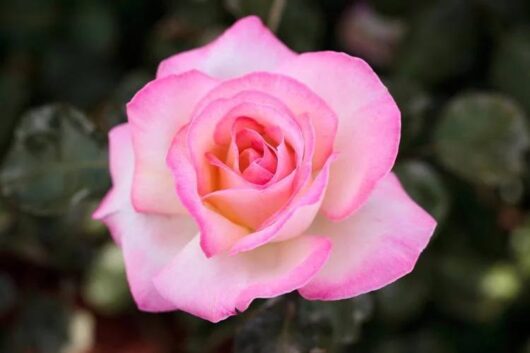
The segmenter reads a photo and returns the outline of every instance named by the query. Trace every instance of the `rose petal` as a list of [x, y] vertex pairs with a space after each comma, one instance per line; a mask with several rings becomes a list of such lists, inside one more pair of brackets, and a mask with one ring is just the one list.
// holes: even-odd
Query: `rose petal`
[[[258, 73], [252, 73], [242, 77], [223, 82], [209, 93], [200, 103], [197, 109], [201, 110], [213, 101], [225, 98], [229, 98], [241, 92], [248, 91], [264, 94], [270, 98], [274, 98], [289, 110], [299, 124], [303, 124], [302, 117], [308, 116], [316, 133], [315, 146], [315, 153], [313, 157], [313, 170], [320, 170], [333, 151], [333, 145], [337, 129], [337, 118], [326, 102], [319, 97], [305, 85], [289, 77], [282, 75], [262, 72]], [[349, 102], [354, 98], [350, 97], [345, 102]], [[336, 89], [342, 89], [339, 84]]]
[[[101, 219], [119, 210], [130, 203], [130, 194], [134, 164], [134, 157], [131, 145], [131, 136], [129, 124], [125, 123], [116, 126], [109, 131], [109, 165], [110, 173], [113, 185], [93, 214], [93, 218], [97, 219]], [[119, 238], [113, 238], [119, 244]]]
[[329, 177], [329, 172], [330, 166], [333, 160], [333, 155], [317, 175], [308, 188], [302, 192], [296, 194], [295, 198], [291, 201], [282, 209], [274, 215], [257, 231], [239, 239], [230, 250], [230, 254], [232, 255], [251, 250], [273, 241], [281, 241], [298, 236], [310, 227], [321, 205], [325, 192]]
[[296, 172], [295, 167], [295, 163], [293, 154], [283, 141], [277, 148], [277, 164], [276, 171], [270, 180], [264, 184], [258, 184], [252, 183], [245, 179], [241, 174], [237, 173], [234, 169], [238, 170], [239, 168], [238, 164], [234, 162], [235, 167], [230, 168], [227, 163], [223, 163], [219, 158], [212, 153], [207, 153], [206, 156], [207, 161], [212, 165], [218, 167], [219, 177], [219, 189], [232, 189], [247, 188], [264, 189]]
[[263, 167], [258, 163], [254, 161], [246, 168], [242, 174], [245, 179], [255, 184], [262, 185], [266, 183], [272, 179], [273, 175], [270, 171]]
[[304, 146], [304, 140], [299, 126], [289, 111], [276, 99], [265, 94], [249, 91], [241, 92], [230, 98], [211, 101], [206, 105], [197, 109], [198, 114], [193, 117], [189, 127], [188, 146], [192, 160], [197, 171], [199, 194], [203, 195], [215, 189], [215, 171], [208, 160], [207, 153], [219, 149], [218, 141], [215, 141], [214, 136], [222, 136], [227, 135], [217, 130], [231, 127], [236, 119], [243, 116], [251, 117], [262, 125], [270, 124], [281, 128], [286, 138], [300, 160]]
[[285, 60], [296, 55], [282, 43], [264, 26], [259, 18], [255, 16], [249, 16], [238, 21], [213, 42], [200, 48], [177, 54], [161, 62], [157, 74], [158, 78], [173, 74], [179, 74], [191, 70], [196, 69], [215, 77], [224, 79], [239, 76], [250, 72], [268, 70], [272, 69]]
[[217, 322], [246, 309], [255, 298], [271, 298], [294, 290], [304, 285], [324, 264], [331, 249], [327, 239], [319, 237], [302, 237], [281, 243], [271, 244], [256, 250], [236, 256], [221, 255], [207, 259], [201, 251], [197, 236], [172, 261], [155, 280], [156, 287], [162, 295], [179, 309], [213, 322]]
[[121, 238], [121, 246], [125, 263], [128, 282], [135, 301], [141, 310], [155, 312], [171, 310], [175, 309], [174, 305], [159, 295], [153, 284], [153, 279], [159, 272], [181, 249], [198, 231], [196, 224], [190, 216], [180, 215], [165, 216], [154, 214], [148, 215], [136, 212], [131, 206], [109, 216], [102, 220], [108, 225], [111, 232], [118, 233]]
[[348, 298], [381, 288], [410, 272], [413, 268], [420, 254], [426, 246], [437, 223], [406, 194], [394, 174], [389, 174], [378, 183], [369, 200], [360, 210], [342, 222], [333, 222], [319, 216], [306, 234], [327, 234], [333, 242], [333, 251], [329, 260], [320, 273], [304, 287], [299, 290], [302, 296], [308, 299], [333, 300]]
[[183, 204], [194, 218], [198, 224], [201, 236], [201, 247], [208, 258], [226, 250], [238, 239], [247, 234], [248, 230], [236, 224], [204, 205], [198, 191], [198, 181], [197, 172], [190, 157], [188, 147], [188, 125], [176, 135], [167, 157], [167, 162], [172, 171], [177, 192]]
[[128, 281], [134, 298], [140, 309], [148, 311], [162, 311], [175, 309], [174, 305], [159, 295], [152, 282], [153, 278], [168, 262], [197, 232], [197, 228], [192, 218], [184, 215], [179, 215], [168, 217], [151, 214], [147, 215], [135, 211], [132, 205], [130, 196], [133, 176], [134, 160], [131, 132], [128, 124], [122, 124], [115, 128], [109, 133], [110, 167], [113, 183], [113, 187], [92, 217], [102, 220], [108, 227], [113, 237], [122, 248]]
[[286, 204], [291, 195], [291, 191], [295, 174], [292, 174], [278, 182], [264, 189], [248, 188], [227, 189], [215, 191], [204, 196], [203, 201], [211, 204], [219, 210], [225, 216], [237, 223], [243, 225], [252, 229], [256, 229], [260, 226]]
[[[400, 112], [394, 101], [375, 73], [363, 60], [340, 53], [332, 52], [302, 54], [285, 63], [278, 71], [304, 83], [325, 100], [338, 116], [339, 126], [334, 147], [339, 156], [332, 168], [329, 187], [323, 205], [323, 210], [330, 218], [338, 220], [348, 217], [366, 201], [377, 182], [391, 170], [397, 154], [400, 134]], [[221, 84], [207, 96], [210, 96], [225, 85]]]
[[210, 89], [216, 85], [215, 81], [196, 71], [192, 71], [178, 76], [169, 76], [149, 83], [137, 93], [127, 105], [127, 113], [132, 132], [136, 159], [132, 195], [134, 207], [137, 211], [168, 214], [186, 213], [175, 192], [173, 180], [165, 159], [173, 138], [178, 131], [191, 119], [192, 112], [196, 104]]

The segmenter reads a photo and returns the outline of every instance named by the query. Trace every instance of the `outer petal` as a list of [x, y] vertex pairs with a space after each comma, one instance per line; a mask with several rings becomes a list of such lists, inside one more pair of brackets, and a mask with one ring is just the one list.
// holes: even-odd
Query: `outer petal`
[[126, 268], [126, 272], [130, 288], [136, 303], [141, 310], [155, 312], [175, 310], [174, 304], [161, 297], [153, 284], [153, 279], [162, 269], [198, 231], [197, 227], [193, 219], [186, 215], [161, 216], [163, 215], [137, 213], [130, 204], [130, 207], [108, 216], [102, 220], [108, 225], [111, 232], [119, 234]]
[[255, 16], [250, 16], [242, 19], [237, 22], [215, 41], [203, 47], [178, 54], [162, 61], [158, 68], [157, 77], [162, 77], [172, 74], [179, 74], [191, 70], [196, 69], [215, 77], [224, 79], [238, 76], [255, 71], [271, 70], [284, 61], [296, 55], [282, 43], [264, 26], [259, 18]]
[[170, 76], [151, 82], [139, 91], [127, 105], [127, 113], [132, 130], [136, 160], [132, 195], [134, 207], [139, 211], [166, 214], [186, 213], [175, 192], [173, 180], [165, 159], [173, 138], [180, 129], [191, 120], [192, 111], [199, 100], [212, 88], [216, 85], [216, 81], [196, 71], [192, 71], [178, 76]]
[[235, 256], [220, 255], [207, 260], [201, 250], [197, 236], [174, 259], [155, 280], [155, 284], [160, 293], [179, 309], [213, 322], [217, 322], [248, 308], [253, 299], [275, 297], [301, 287], [315, 275], [327, 260], [330, 250], [330, 243], [326, 238], [316, 237], [302, 237], [281, 243], [267, 245], [256, 250]]
[[[93, 214], [93, 218], [97, 219], [101, 219], [112, 213], [116, 212], [130, 204], [130, 194], [134, 164], [134, 158], [131, 143], [131, 139], [130, 128], [128, 124], [124, 123], [117, 126], [110, 130], [109, 135], [109, 147], [110, 153], [109, 160], [110, 172], [113, 185]], [[120, 244], [120, 238], [112, 232], [115, 242]]]
[[366, 201], [377, 182], [391, 170], [397, 154], [400, 134], [400, 112], [394, 101], [375, 73], [363, 60], [340, 53], [333, 52], [304, 53], [286, 63], [279, 69], [280, 73], [290, 76], [304, 83], [325, 100], [338, 116], [339, 124], [334, 147], [339, 156], [332, 168], [329, 186], [323, 205], [323, 212], [331, 218], [337, 220], [347, 218]]
[[300, 294], [308, 299], [333, 300], [348, 298], [381, 288], [410, 272], [413, 268], [420, 254], [426, 246], [434, 230], [436, 223], [427, 213], [411, 200], [402, 188], [398, 180], [392, 173], [380, 181], [367, 203], [356, 213], [340, 223], [334, 223], [320, 216], [306, 234], [327, 234], [333, 242], [333, 251], [329, 260], [320, 273], [304, 287], [299, 290]]
[[161, 311], [175, 309], [174, 304], [161, 297], [153, 286], [152, 279], [170, 259], [175, 254], [196, 234], [197, 228], [191, 217], [183, 215], [168, 217], [138, 213], [132, 207], [130, 196], [131, 185], [133, 177], [134, 157], [130, 129], [128, 124], [122, 124], [111, 131], [109, 135], [110, 141], [110, 165], [113, 187], [92, 217], [102, 220], [109, 228], [114, 238], [121, 246], [123, 252], [129, 284], [135, 300], [140, 308], [147, 311]]

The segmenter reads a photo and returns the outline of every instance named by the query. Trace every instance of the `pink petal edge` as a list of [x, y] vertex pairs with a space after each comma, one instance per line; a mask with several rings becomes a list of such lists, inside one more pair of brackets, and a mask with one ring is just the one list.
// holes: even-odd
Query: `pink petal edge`
[[174, 189], [173, 179], [170, 171], [166, 164], [165, 158], [174, 137], [181, 128], [189, 122], [193, 111], [198, 101], [218, 83], [216, 81], [196, 71], [192, 71], [179, 75], [173, 75], [152, 81], [142, 88], [131, 100], [127, 105], [127, 114], [132, 133], [135, 158], [135, 165], [132, 188], [132, 202], [137, 211], [164, 214], [186, 214], [187, 212], [179, 200]]
[[419, 256], [426, 246], [435, 229], [436, 221], [410, 198], [402, 188], [396, 176], [392, 173], [379, 182], [367, 203], [357, 212], [341, 222], [333, 222], [320, 215], [307, 233], [312, 234], [326, 234], [333, 243], [333, 250], [329, 260], [320, 272], [305, 286], [299, 290], [300, 294], [308, 300], [338, 300], [352, 297], [384, 287], [412, 271]]
[[113, 187], [93, 215], [95, 219], [100, 220], [107, 225], [115, 241], [121, 248], [123, 253], [127, 276], [131, 291], [138, 306], [142, 310], [156, 312], [176, 309], [174, 305], [159, 295], [152, 282], [153, 278], [158, 272], [197, 232], [196, 224], [189, 216], [179, 215], [168, 217], [152, 214], [148, 215], [136, 212], [131, 203], [131, 191], [134, 163], [131, 130], [129, 124], [122, 124], [110, 130], [109, 137], [110, 171], [113, 183]]
[[221, 255], [208, 259], [203, 254], [197, 237], [190, 242], [157, 277], [154, 282], [159, 292], [179, 309], [212, 322], [218, 322], [247, 309], [251, 302], [257, 298], [272, 298], [293, 291], [307, 283], [325, 263], [331, 250], [330, 243], [325, 237], [303, 236], [283, 243], [269, 244], [253, 251], [233, 256]]
[[249, 16], [239, 20], [214, 41], [205, 46], [180, 53], [162, 61], [157, 69], [157, 79], [172, 74], [178, 74], [195, 69], [217, 78], [226, 79], [243, 75], [250, 72], [271, 70], [284, 61], [295, 55], [292, 51], [277, 39], [268, 28], [264, 26], [258, 16]]
[[[303, 53], [284, 63], [277, 71], [301, 82], [306, 85], [326, 102], [337, 115], [339, 123], [333, 151], [339, 153], [339, 157], [332, 167], [328, 189], [322, 207], [323, 211], [330, 219], [343, 220], [362, 206], [379, 180], [391, 170], [397, 155], [400, 136], [400, 111], [386, 88], [367, 63], [361, 59], [352, 57], [347, 54], [327, 51], [323, 52]], [[217, 90], [213, 90], [210, 95]]]

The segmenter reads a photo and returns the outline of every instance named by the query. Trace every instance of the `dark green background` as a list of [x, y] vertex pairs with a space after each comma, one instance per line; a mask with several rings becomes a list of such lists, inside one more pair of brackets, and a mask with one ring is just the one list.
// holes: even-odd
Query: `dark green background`
[[411, 195], [440, 222], [435, 235], [411, 275], [377, 292], [346, 301], [327, 303], [303, 301], [295, 294], [267, 301], [257, 300], [246, 313], [214, 325], [182, 313], [146, 314], [135, 310], [125, 281], [121, 256], [102, 225], [89, 219], [90, 214], [108, 187], [106, 132], [125, 118], [123, 107], [133, 93], [153, 77], [158, 61], [176, 52], [206, 43], [241, 16], [255, 13], [267, 20], [271, 2], [263, 0], [224, 0], [150, 1], [128, 0], [0, 0], [0, 352], [31, 353], [99, 353], [230, 352], [243, 353], [350, 352], [383, 353], [530, 353], [530, 180], [529, 176], [530, 52], [530, 2], [523, 0], [435, 0], [317, 1], [287, 0], [277, 35], [296, 51], [335, 49], [365, 58], [382, 77], [400, 106], [403, 122], [401, 150], [396, 170]]

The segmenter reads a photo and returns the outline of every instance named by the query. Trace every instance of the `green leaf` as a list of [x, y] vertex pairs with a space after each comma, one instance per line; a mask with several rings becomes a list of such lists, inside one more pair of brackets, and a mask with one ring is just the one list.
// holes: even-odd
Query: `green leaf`
[[396, 102], [401, 112], [402, 126], [400, 148], [409, 147], [415, 143], [422, 132], [427, 111], [431, 104], [431, 99], [426, 92], [422, 89], [418, 83], [412, 80], [399, 77], [394, 77], [385, 81], [385, 83]]
[[530, 217], [523, 224], [518, 227], [514, 229], [510, 236], [510, 249], [512, 253], [515, 258], [520, 271], [523, 274], [528, 278], [530, 278]]
[[11, 310], [16, 302], [17, 292], [15, 285], [9, 274], [0, 271], [0, 317], [2, 316]]
[[41, 215], [57, 214], [91, 196], [100, 194], [108, 188], [107, 152], [97, 140], [93, 126], [82, 113], [69, 106], [57, 104], [34, 109], [23, 116], [15, 134], [15, 140], [0, 170], [0, 182], [2, 194], [25, 211]]
[[429, 212], [438, 222], [442, 222], [445, 218], [449, 209], [449, 195], [441, 178], [435, 170], [426, 163], [415, 160], [409, 160], [398, 164], [395, 170], [404, 187], [411, 197]]
[[[492, 263], [472, 254], [460, 252], [443, 258], [439, 263], [439, 272], [436, 288], [433, 292], [433, 297], [442, 310], [457, 318], [472, 322], [493, 322], [499, 318], [516, 296], [520, 286], [519, 279], [510, 265]], [[456, 291], [460, 295], [453, 295]], [[467, 234], [458, 234], [462, 237]]]
[[298, 352], [301, 348], [295, 337], [292, 337], [297, 307], [295, 299], [288, 297], [279, 298], [268, 300], [260, 309], [251, 316], [246, 319], [242, 326], [235, 335], [234, 350], [235, 353], [274, 353], [289, 352], [289, 349]]
[[475, 23], [475, 14], [471, 6], [468, 2], [456, 0], [438, 2], [424, 11], [420, 12], [412, 23], [399, 55], [396, 70], [399, 75], [415, 79], [428, 84], [438, 84], [445, 80], [453, 78], [467, 71], [474, 64], [477, 33]]
[[490, 76], [490, 80], [493, 86], [515, 98], [526, 110], [530, 115], [530, 26], [519, 28], [508, 34], [501, 37], [499, 45], [495, 52]]
[[500, 95], [483, 93], [471, 93], [459, 96], [451, 101], [441, 116], [441, 120], [435, 132], [435, 145], [437, 155], [442, 164], [454, 173], [471, 182], [495, 186], [522, 176], [525, 170], [524, 155], [529, 146], [529, 136], [523, 113], [519, 107], [511, 100]]
[[12, 69], [8, 68], [4, 71], [0, 71], [0, 110], [2, 118], [2, 125], [0, 129], [0, 155], [3, 155], [7, 147], [12, 136], [12, 131], [17, 119], [19, 111], [21, 108], [27, 101], [29, 97], [27, 77], [24, 74]]
[[372, 315], [373, 305], [371, 296], [364, 295], [352, 299], [333, 302], [308, 301], [292, 296], [282, 297], [267, 301], [261, 308], [246, 319], [235, 337], [235, 353], [249, 353], [320, 352], [337, 352], [359, 340], [362, 324]]
[[415, 271], [412, 274], [393, 283], [375, 292], [375, 296], [377, 305], [378, 313], [385, 322], [396, 324], [398, 326], [411, 321], [421, 315], [427, 302], [429, 293], [427, 284], [419, 278]]
[[82, 294], [86, 302], [102, 313], [110, 314], [114, 314], [122, 311], [131, 304], [131, 299], [125, 273], [125, 269], [120, 249], [112, 243], [108, 243], [99, 252], [88, 271]]
[[104, 2], [98, 2], [80, 1], [75, 3], [75, 8], [72, 14], [68, 19], [68, 34], [71, 40], [74, 45], [81, 45], [83, 49], [99, 55], [107, 55], [112, 51], [118, 36], [118, 27], [117, 27], [109, 5]]
[[28, 352], [51, 353], [61, 352], [61, 350], [67, 343], [69, 339], [69, 334], [68, 329], [71, 311], [64, 303], [46, 296], [37, 294], [32, 297], [24, 301], [24, 305], [15, 322], [8, 337], [8, 348], [7, 352]]

